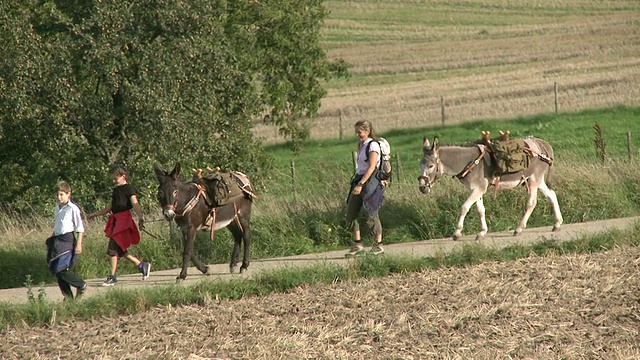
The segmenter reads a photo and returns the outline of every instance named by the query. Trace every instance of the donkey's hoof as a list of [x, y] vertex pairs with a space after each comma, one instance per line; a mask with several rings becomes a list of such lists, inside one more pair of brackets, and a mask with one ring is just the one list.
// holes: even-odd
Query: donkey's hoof
[[241, 267], [240, 270], [240, 274], [244, 273], [247, 269], [246, 267]]
[[560, 226], [555, 226], [552, 228], [552, 232], [556, 232], [560, 230]]
[[233, 265], [235, 266], [230, 266], [230, 273], [232, 274], [236, 273], [237, 267], [237, 265]]
[[186, 279], [179, 276], [176, 279], [176, 284], [179, 284], [181, 283]]
[[202, 271], [201, 269], [202, 274], [203, 274], [207, 275], [209, 272], [209, 267], [207, 266], [206, 265]]
[[513, 232], [513, 236], [517, 236], [521, 234], [522, 232], [522, 230], [517, 229]]
[[453, 241], [457, 241], [461, 239], [461, 235], [454, 235], [452, 238]]
[[485, 236], [482, 234], [477, 234], [475, 240], [477, 241], [481, 241], [485, 239]]

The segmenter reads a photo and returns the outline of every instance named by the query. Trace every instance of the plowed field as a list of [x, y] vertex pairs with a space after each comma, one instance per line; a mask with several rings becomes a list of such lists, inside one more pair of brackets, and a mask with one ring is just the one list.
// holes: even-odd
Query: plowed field
[[179, 307], [160, 307], [148, 312], [119, 318], [67, 323], [46, 329], [32, 328], [13, 329], [4, 334], [0, 348], [3, 359], [299, 359], [307, 358], [320, 359], [551, 359], [564, 358], [627, 359], [640, 357], [640, 288], [638, 278], [640, 267], [640, 248], [625, 248], [589, 255], [534, 257], [506, 263], [490, 263], [462, 268], [452, 268], [344, 283], [337, 279], [333, 285], [299, 288], [287, 293], [229, 301], [211, 300], [197, 306]]

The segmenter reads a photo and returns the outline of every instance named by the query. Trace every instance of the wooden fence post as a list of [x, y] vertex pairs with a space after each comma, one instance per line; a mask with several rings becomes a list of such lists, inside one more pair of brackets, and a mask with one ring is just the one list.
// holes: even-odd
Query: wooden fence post
[[441, 96], [441, 118], [442, 124], [444, 127], [445, 123], [445, 104], [443, 96]]
[[352, 158], [354, 169], [355, 172], [357, 169], [357, 153], [358, 152], [354, 151], [352, 153]]
[[395, 155], [396, 161], [396, 177], [397, 181], [400, 181], [402, 176], [402, 170], [400, 156], [399, 150], [398, 152], [397, 150]]
[[343, 115], [342, 110], [340, 110], [339, 117], [339, 139], [342, 140], [343, 138]]
[[555, 112], [557, 115], [558, 111], [558, 101], [557, 86], [557, 82], [554, 82], [554, 106]]
[[631, 138], [631, 132], [627, 132], [626, 139], [627, 137], [628, 158], [631, 163], [633, 160], [633, 152]]
[[292, 158], [290, 161], [290, 165], [292, 181], [292, 187], [294, 199], [294, 204], [297, 204], [297, 190], [296, 177], [295, 160]]

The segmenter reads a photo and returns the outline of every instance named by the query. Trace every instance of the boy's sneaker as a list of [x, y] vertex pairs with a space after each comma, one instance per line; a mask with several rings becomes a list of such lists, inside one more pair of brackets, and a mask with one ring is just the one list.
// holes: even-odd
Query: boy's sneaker
[[371, 253], [374, 255], [382, 254], [384, 251], [382, 244], [383, 243], [374, 243], [371, 249]]
[[88, 287], [88, 284], [85, 282], [83, 287], [77, 289], [75, 299], [78, 300], [82, 298], [84, 294]]
[[116, 279], [115, 275], [109, 275], [106, 280], [107, 281], [103, 282], [102, 286], [112, 286], [116, 284], [117, 283], [117, 279]]
[[345, 257], [353, 257], [361, 255], [364, 250], [364, 249], [361, 243], [353, 244], [349, 251], [345, 255]]
[[149, 277], [151, 268], [151, 264], [147, 262], [141, 262], [139, 266], [139, 269], [143, 276], [143, 280], [147, 279]]

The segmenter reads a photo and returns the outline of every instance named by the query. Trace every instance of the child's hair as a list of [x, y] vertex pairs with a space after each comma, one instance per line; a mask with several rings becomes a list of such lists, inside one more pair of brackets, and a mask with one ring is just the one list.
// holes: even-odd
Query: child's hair
[[127, 176], [127, 172], [123, 165], [117, 164], [112, 164], [109, 168], [109, 173], [112, 175], [123, 176], [121, 175]]
[[71, 193], [71, 187], [67, 182], [63, 181], [59, 181], [55, 186], [55, 191], [58, 192], [63, 191], [61, 192], [67, 193]]

